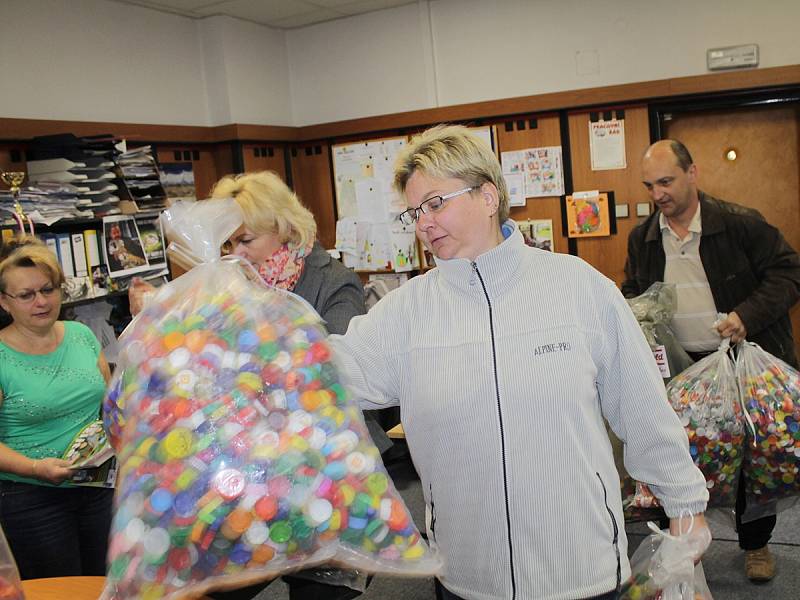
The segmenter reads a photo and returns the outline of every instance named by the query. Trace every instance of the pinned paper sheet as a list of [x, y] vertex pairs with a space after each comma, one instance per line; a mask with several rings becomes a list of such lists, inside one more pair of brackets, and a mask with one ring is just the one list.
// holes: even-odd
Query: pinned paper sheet
[[524, 174], [520, 172], [515, 173], [508, 173], [504, 174], [509, 196], [509, 206], [526, 206], [525, 185]]
[[589, 131], [591, 162], [592, 171], [622, 169], [626, 168], [624, 120], [611, 119], [607, 121], [589, 122]]
[[[562, 156], [562, 150], [560, 146], [552, 146], [505, 152], [501, 153], [502, 168], [508, 184], [514, 186], [514, 201], [518, 203], [513, 205], [525, 205], [525, 201], [519, 202], [519, 193], [523, 194], [524, 198], [557, 196], [564, 195], [564, 186]], [[519, 178], [522, 178], [522, 185], [519, 184]]]
[[355, 218], [344, 218], [338, 220], [336, 226], [336, 237], [335, 248], [341, 252], [355, 254], [357, 253], [357, 222]]
[[357, 209], [357, 216], [358, 220], [372, 223], [378, 223], [387, 222], [389, 218], [387, 206], [384, 202], [383, 188], [380, 181], [374, 178], [358, 181], [355, 186], [355, 190]]
[[391, 260], [393, 268], [397, 272], [402, 272], [409, 271], [419, 266], [419, 261], [416, 250], [416, 241], [415, 228], [412, 226], [405, 226], [399, 222], [397, 222], [391, 226]]

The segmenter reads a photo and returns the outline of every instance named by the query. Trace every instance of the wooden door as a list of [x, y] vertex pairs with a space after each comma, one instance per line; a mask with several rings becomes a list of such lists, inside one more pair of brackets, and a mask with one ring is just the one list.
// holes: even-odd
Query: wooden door
[[[759, 210], [770, 223], [777, 227], [795, 250], [800, 250], [800, 106], [755, 107], [673, 114], [665, 124], [666, 137], [679, 140], [687, 146], [698, 169], [699, 188], [713, 196]], [[790, 311], [792, 318], [795, 342], [800, 356], [800, 303]], [[729, 160], [727, 153], [732, 150], [736, 152], [736, 160]]]

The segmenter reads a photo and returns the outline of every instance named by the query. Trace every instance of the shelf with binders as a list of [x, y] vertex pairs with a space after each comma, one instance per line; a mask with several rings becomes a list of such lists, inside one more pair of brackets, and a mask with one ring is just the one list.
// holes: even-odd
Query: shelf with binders
[[[65, 307], [80, 305], [124, 295], [133, 277], [138, 276], [149, 280], [158, 285], [168, 280], [169, 272], [165, 258], [163, 236], [158, 219], [159, 211], [148, 211], [132, 216], [114, 216], [103, 218], [63, 219], [49, 225], [35, 224], [34, 234], [43, 241], [57, 258], [64, 273], [63, 300]], [[140, 268], [126, 270], [114, 262], [120, 255], [114, 256], [109, 252], [109, 246], [118, 247], [123, 244], [138, 244], [139, 253], [144, 259]], [[4, 242], [18, 234], [18, 225], [13, 221], [3, 220], [0, 224], [0, 233]], [[111, 231], [124, 231], [126, 235], [120, 235], [115, 244], [109, 243]]]

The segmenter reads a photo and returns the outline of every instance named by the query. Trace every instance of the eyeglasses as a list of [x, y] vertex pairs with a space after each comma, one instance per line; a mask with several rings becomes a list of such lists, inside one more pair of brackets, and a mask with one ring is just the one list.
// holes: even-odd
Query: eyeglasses
[[474, 190], [481, 186], [472, 186], [451, 193], [439, 196], [434, 196], [421, 203], [419, 207], [415, 208], [410, 208], [400, 214], [398, 218], [405, 225], [413, 225], [418, 219], [420, 213], [427, 214], [431, 212], [436, 212], [442, 208], [447, 200]]
[[14, 295], [3, 292], [1, 294], [25, 304], [33, 302], [37, 294], [41, 294], [43, 298], [48, 298], [61, 291], [61, 288], [50, 285], [48, 285], [36, 290], [27, 291]]

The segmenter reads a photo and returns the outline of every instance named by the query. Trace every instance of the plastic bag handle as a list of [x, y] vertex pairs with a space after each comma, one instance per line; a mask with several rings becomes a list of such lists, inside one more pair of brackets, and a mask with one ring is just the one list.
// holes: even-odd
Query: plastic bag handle
[[[738, 376], [736, 377], [737, 393], [739, 403], [746, 422], [751, 432], [752, 446], [757, 448], [756, 429], [754, 423], [746, 407], [744, 397], [743, 390], [741, 390]], [[736, 344], [736, 351], [734, 360], [737, 365], [739, 361], [742, 349], [747, 345], [760, 349], [761, 349], [759, 345], [753, 342], [749, 342], [745, 340], [742, 340]]]

